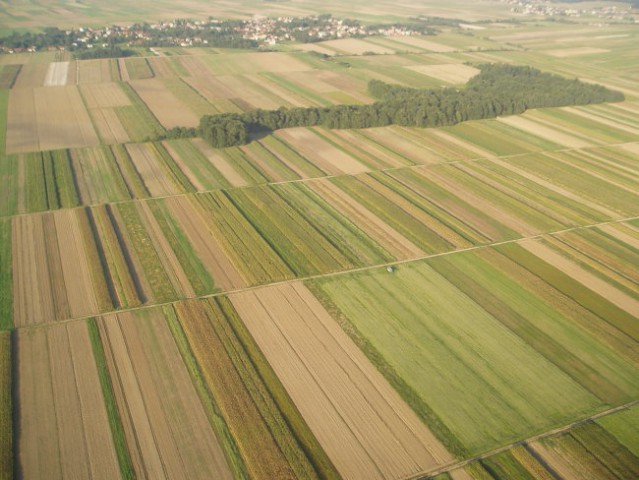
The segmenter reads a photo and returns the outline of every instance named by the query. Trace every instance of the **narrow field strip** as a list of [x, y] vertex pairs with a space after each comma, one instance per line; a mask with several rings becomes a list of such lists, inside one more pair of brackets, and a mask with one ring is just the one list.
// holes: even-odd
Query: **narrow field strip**
[[17, 331], [15, 347], [18, 379], [16, 397], [18, 402], [16, 423], [19, 427], [16, 449], [16, 471], [26, 478], [95, 478], [112, 479], [118, 477], [120, 471], [87, 327], [85, 322], [76, 322], [29, 331]]

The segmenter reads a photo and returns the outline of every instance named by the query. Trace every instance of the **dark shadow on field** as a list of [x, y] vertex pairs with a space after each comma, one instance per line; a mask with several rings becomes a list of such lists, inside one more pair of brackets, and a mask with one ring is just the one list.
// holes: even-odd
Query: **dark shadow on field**
[[273, 134], [273, 130], [267, 129], [261, 129], [261, 130], [249, 133], [248, 137], [249, 143], [255, 141], [262, 139], [268, 136]]

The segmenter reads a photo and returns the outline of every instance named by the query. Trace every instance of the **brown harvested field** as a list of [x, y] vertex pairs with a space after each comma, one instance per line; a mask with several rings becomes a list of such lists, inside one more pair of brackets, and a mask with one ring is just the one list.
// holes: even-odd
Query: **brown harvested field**
[[316, 437], [338, 470], [344, 478], [397, 479], [413, 476], [451, 461], [451, 456], [386, 381], [310, 292], [300, 282], [257, 289], [231, 295], [230, 299]]
[[180, 225], [182, 229], [205, 266], [213, 278], [216, 285], [225, 290], [247, 287], [247, 281], [231, 261], [229, 257], [223, 250], [222, 243], [215, 235], [220, 235], [218, 231], [214, 231], [198, 206], [194, 205], [189, 198], [183, 196], [166, 199], [166, 203], [172, 215]]
[[190, 55], [182, 55], [177, 58], [181, 65], [185, 68], [189, 75], [195, 77], [209, 75], [212, 73], [207, 66], [198, 56]]
[[17, 375], [17, 423], [20, 427], [17, 439], [16, 465], [19, 478], [42, 478], [53, 479], [74, 478], [81, 479], [88, 478], [109, 480], [120, 477], [120, 472], [86, 322], [71, 322], [61, 325], [49, 326], [45, 328], [21, 329], [15, 334]]
[[443, 53], [452, 52], [456, 50], [456, 48], [443, 44], [435, 42], [428, 40], [421, 36], [400, 36], [396, 37], [391, 37], [396, 41], [405, 44], [428, 50], [437, 53]]
[[14, 217], [12, 228], [13, 262], [14, 324], [19, 327], [68, 318], [95, 314], [99, 311], [93, 288], [93, 283], [81, 231], [80, 220], [75, 214], [76, 210], [70, 210], [51, 213]]
[[449, 472], [450, 478], [453, 480], [474, 480], [474, 477], [467, 473], [463, 468], [458, 468], [460, 469], [453, 470]]
[[[225, 95], [223, 98], [231, 99], [242, 106], [247, 105], [246, 109], [253, 109], [257, 108], [268, 109], [276, 109], [282, 106], [282, 100], [270, 93], [258, 83], [253, 82], [249, 75], [222, 75], [214, 78], [218, 82], [219, 93]], [[210, 94], [210, 90], [204, 95]]]
[[520, 130], [524, 131], [569, 148], [585, 148], [594, 146], [594, 144], [585, 140], [563, 132], [525, 116], [521, 115], [516, 116], [498, 117], [497, 120]]
[[183, 102], [167, 89], [161, 79], [147, 79], [143, 80], [137, 80], [129, 82], [163, 127], [170, 129], [176, 127], [195, 127], [199, 125], [199, 117]]
[[92, 60], [87, 60], [77, 61], [78, 75], [78, 84], [93, 84], [109, 82], [117, 79], [111, 79], [111, 59], [96, 59]]
[[215, 74], [223, 73], [232, 74], [257, 73], [260, 72], [272, 72], [276, 73], [283, 72], [312, 70], [311, 66], [286, 53], [276, 52], [262, 52], [258, 53], [251, 53], [225, 54], [223, 58], [216, 56], [206, 58], [212, 61], [212, 65], [209, 70]]
[[90, 268], [87, 257], [83, 254], [84, 250], [83, 239], [77, 217], [73, 210], [62, 210], [54, 213], [57, 237], [63, 274], [63, 278], [56, 281], [64, 281], [71, 318], [96, 314], [99, 310], [92, 286]]
[[15, 153], [33, 151], [39, 150], [39, 142], [34, 98], [32, 89], [19, 89], [13, 88], [9, 94], [6, 137], [6, 153]]
[[306, 43], [302, 44], [298, 44], [293, 46], [294, 49], [303, 51], [312, 52], [316, 52], [322, 54], [331, 56], [336, 54], [335, 50], [328, 48], [322, 46], [322, 43]]
[[148, 143], [142, 143], [138, 144], [127, 144], [125, 147], [132, 161], [144, 184], [152, 196], [164, 196], [181, 193], [178, 188], [164, 172], [160, 159], [156, 156], [153, 145]]
[[70, 72], [70, 61], [64, 62], [54, 62], [50, 63], [44, 81], [44, 86], [63, 86], [67, 85], [67, 80], [69, 76]]
[[230, 99], [238, 96], [238, 92], [234, 90], [233, 82], [228, 82], [226, 83], [222, 81], [223, 76], [221, 77], [209, 75], [196, 76], [184, 77], [183, 80], [190, 85], [208, 100], [223, 99]]
[[225, 178], [233, 187], [240, 187], [249, 185], [247, 181], [238, 171], [234, 169], [233, 165], [214, 148], [202, 139], [198, 138], [191, 140], [191, 142], [211, 163]]
[[17, 89], [26, 88], [30, 89], [44, 86], [43, 85], [49, 68], [49, 64], [45, 62], [39, 63], [30, 62], [23, 65], [12, 89]]
[[292, 128], [278, 131], [277, 130], [276, 134], [302, 155], [317, 166], [331, 175], [348, 174], [354, 174], [369, 171], [368, 167], [358, 161], [354, 158], [321, 138], [310, 129], [304, 128]]
[[392, 49], [362, 40], [354, 38], [349, 38], [347, 39], [342, 39], [325, 41], [320, 45], [333, 49], [356, 55], [361, 55], [368, 52], [371, 52], [379, 54], [392, 54], [396, 52]]
[[404, 67], [406, 68], [431, 77], [453, 84], [461, 84], [465, 83], [480, 72], [478, 69], [468, 65], [460, 64], [446, 64], [442, 65], [421, 65]]
[[540, 240], [523, 240], [518, 243], [534, 255], [570, 276], [587, 288], [600, 295], [621, 309], [636, 317], [639, 317], [639, 301], [623, 291], [619, 290], [611, 284], [585, 269], [545, 244]]
[[115, 397], [119, 407], [134, 469], [138, 478], [163, 479], [231, 479], [232, 476], [223, 453], [161, 309], [156, 308], [151, 310], [141, 310], [103, 317], [98, 322], [110, 373], [113, 380]]
[[381, 127], [362, 130], [362, 133], [377, 142], [383, 145], [391, 151], [400, 155], [407, 159], [406, 163], [428, 164], [441, 162], [441, 158], [436, 153], [424, 147], [424, 145], [411, 140], [404, 135], [399, 131], [402, 127], [393, 126], [391, 127]]
[[115, 110], [111, 109], [94, 109], [89, 111], [103, 144], [119, 144], [129, 142], [130, 138], [125, 128], [122, 124]]
[[569, 57], [584, 55], [601, 54], [609, 52], [609, 50], [600, 48], [590, 47], [574, 47], [576, 48], [571, 48], [550, 50], [546, 50], [544, 53], [554, 57], [561, 58], [571, 58]]
[[[99, 140], [83, 102], [78, 89], [75, 85], [64, 87], [45, 87], [33, 89], [34, 104], [39, 146], [40, 150], [49, 150], [87, 146], [94, 146], [99, 144]], [[13, 120], [9, 117], [8, 135], [12, 135]], [[11, 141], [9, 137], [8, 145]]]
[[132, 105], [126, 94], [123, 92], [118, 83], [111, 82], [109, 83], [101, 83], [89, 84], [80, 86], [80, 90], [85, 101], [87, 108], [91, 109], [96, 108], [108, 108]]
[[363, 206], [358, 202], [329, 181], [321, 179], [304, 182], [308, 186], [325, 200], [334, 206], [341, 213], [361, 228], [368, 235], [383, 247], [396, 258], [401, 260], [419, 257], [425, 255], [422, 250]]
[[169, 64], [169, 60], [165, 57], [148, 57], [147, 60], [156, 78], [171, 78], [176, 76], [176, 74], [171, 68]]

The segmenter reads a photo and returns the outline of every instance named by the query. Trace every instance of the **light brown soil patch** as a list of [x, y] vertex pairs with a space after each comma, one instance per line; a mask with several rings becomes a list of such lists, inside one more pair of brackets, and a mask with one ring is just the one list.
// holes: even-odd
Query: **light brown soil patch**
[[448, 472], [452, 480], [474, 480], [474, 477], [473, 477], [466, 472], [463, 468], [461, 468]]
[[238, 96], [238, 93], [230, 86], [222, 82], [220, 77], [209, 75], [205, 76], [197, 76], [185, 77], [182, 79], [190, 85], [208, 100], [220, 99], [221, 98], [229, 99]]
[[396, 129], [401, 127], [382, 127], [378, 128], [365, 129], [363, 133], [367, 136], [383, 145], [390, 150], [399, 154], [408, 159], [407, 162], [413, 162], [419, 164], [428, 164], [440, 161], [440, 158], [423, 146], [416, 143], [406, 138], [402, 135], [398, 133]]
[[440, 53], [452, 52], [456, 50], [456, 48], [446, 45], [428, 40], [421, 36], [402, 36], [400, 37], [393, 37], [393, 40], [406, 44], [425, 49], [433, 52]]
[[229, 182], [232, 186], [236, 187], [247, 186], [248, 182], [238, 173], [228, 161], [228, 160], [219, 154], [218, 151], [201, 139], [193, 139], [191, 141], [198, 149], [211, 163]]
[[211, 72], [205, 63], [202, 62], [201, 59], [196, 56], [179, 56], [178, 60], [187, 71], [189, 76], [196, 77], [207, 75], [211, 74]]
[[420, 65], [403, 67], [443, 81], [454, 84], [461, 84], [465, 83], [480, 72], [479, 69], [463, 64], [446, 64], [442, 65]]
[[452, 457], [442, 446], [313, 296], [301, 283], [274, 286], [231, 295], [232, 302], [313, 432], [338, 470], [344, 478], [397, 479], [412, 476], [450, 461]]
[[576, 47], [574, 48], [559, 49], [551, 50], [547, 50], [543, 52], [549, 55], [558, 58], [567, 58], [575, 56], [595, 54], [606, 53], [610, 50], [601, 48], [587, 47]]
[[639, 301], [624, 292], [619, 290], [612, 285], [586, 270], [538, 240], [526, 240], [518, 243], [533, 254], [567, 274], [589, 289], [605, 298], [623, 310], [636, 317], [639, 317]]
[[323, 47], [323, 43], [310, 43], [306, 44], [301, 44], [293, 46], [297, 50], [312, 52], [316, 52], [322, 54], [331, 56], [336, 54], [335, 50], [329, 48]]
[[20, 427], [16, 460], [23, 478], [82, 478], [109, 479], [118, 478], [120, 473], [98, 375], [85, 322], [74, 322], [63, 325], [29, 330], [20, 330], [16, 333], [18, 377], [18, 419]]
[[98, 108], [107, 108], [132, 105], [130, 101], [124, 92], [123, 92], [118, 83], [97, 83], [93, 84], [82, 85], [80, 88], [82, 94], [89, 109]]
[[172, 197], [165, 201], [172, 215], [177, 221], [190, 241], [201, 260], [214, 279], [215, 284], [226, 290], [241, 288], [247, 285], [246, 280], [224, 252], [222, 245], [215, 237], [214, 233], [207, 224], [211, 223], [203, 216], [203, 212], [186, 197]]
[[171, 68], [168, 62], [171, 60], [166, 57], [148, 57], [147, 59], [153, 72], [156, 78], [171, 78], [176, 76], [175, 72]]
[[356, 224], [397, 259], [407, 259], [423, 256], [424, 252], [410, 241], [336, 186], [328, 181], [320, 179], [306, 182], [307, 185], [325, 200], [332, 204], [339, 212]]
[[128, 70], [126, 66], [125, 58], [119, 58], [118, 60], [117, 58], [119, 74], [120, 72], [121, 81], [125, 82], [129, 82], [131, 79]]
[[584, 140], [560, 131], [550, 126], [544, 125], [532, 119], [519, 115], [504, 117], [498, 117], [497, 120], [508, 125], [518, 129], [524, 131], [569, 148], [584, 148], [594, 146], [594, 144]]
[[354, 174], [369, 171], [368, 167], [358, 161], [354, 158], [322, 139], [311, 130], [304, 128], [291, 128], [276, 132], [282, 138], [311, 162], [316, 164], [318, 167], [332, 175], [345, 174]]
[[391, 54], [395, 53], [395, 50], [375, 44], [360, 39], [350, 38], [348, 39], [341, 39], [322, 42], [322, 45], [352, 54], [359, 55], [369, 52], [381, 54]]
[[137, 315], [126, 313], [106, 317], [99, 322], [119, 407], [124, 414], [124, 426], [135, 469], [139, 477], [158, 479], [231, 479], [232, 475], [186, 368], [161, 310], [155, 309]]
[[199, 125], [199, 117], [183, 102], [167, 89], [161, 79], [147, 79], [145, 80], [138, 80], [129, 82], [164, 128], [168, 129], [181, 126], [190, 127], [195, 127]]
[[54, 212], [55, 222], [65, 287], [71, 315], [73, 317], [88, 316], [99, 312], [98, 306], [92, 286], [90, 267], [87, 262], [87, 258], [84, 249], [82, 234], [74, 210]]
[[43, 86], [49, 68], [49, 64], [45, 62], [40, 63], [28, 63], [23, 65], [12, 89], [17, 89], [26, 88], [30, 89]]
[[56, 300], [53, 293], [52, 281], [63, 281], [62, 278], [52, 279], [49, 274], [49, 264], [56, 260], [47, 256], [46, 237], [43, 222], [43, 215], [29, 215], [31, 216], [14, 217], [12, 225], [14, 316], [14, 325], [18, 327], [56, 320]]
[[35, 103], [38, 123], [38, 131], [41, 149], [48, 150], [98, 145], [99, 141], [76, 85], [67, 87], [57, 87], [39, 88], [34, 90]]
[[94, 60], [85, 60], [76, 62], [78, 70], [78, 84], [92, 84], [112, 82], [110, 65], [111, 59], [96, 59]]
[[9, 94], [6, 137], [6, 153], [15, 153], [33, 151], [39, 150], [39, 142], [38, 129], [33, 90], [29, 89], [19, 89], [13, 88]]

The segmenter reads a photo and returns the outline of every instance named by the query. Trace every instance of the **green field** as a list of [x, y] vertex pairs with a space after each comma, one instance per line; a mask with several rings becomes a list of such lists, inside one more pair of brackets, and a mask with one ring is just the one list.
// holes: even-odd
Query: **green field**
[[509, 278], [484, 260], [484, 254], [449, 255], [428, 262], [405, 265], [390, 274], [384, 270], [319, 280], [315, 282], [324, 300], [343, 317], [346, 326], [374, 361], [405, 385], [404, 397], [422, 404], [448, 428], [450, 437], [446, 441], [460, 444], [466, 453], [478, 453], [587, 415], [603, 407], [636, 397], [637, 391], [635, 364], [557, 312], [554, 308], [520, 286], [519, 278]]

